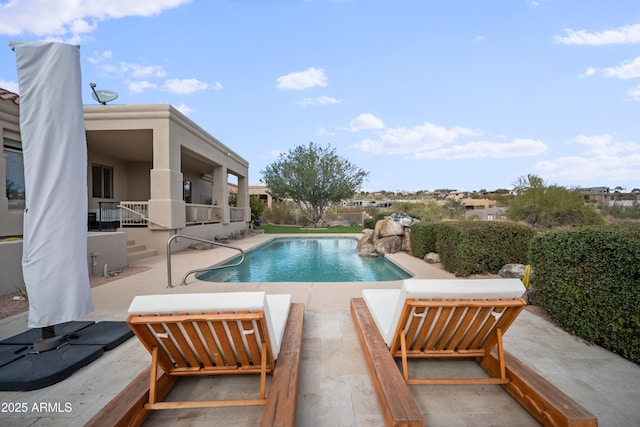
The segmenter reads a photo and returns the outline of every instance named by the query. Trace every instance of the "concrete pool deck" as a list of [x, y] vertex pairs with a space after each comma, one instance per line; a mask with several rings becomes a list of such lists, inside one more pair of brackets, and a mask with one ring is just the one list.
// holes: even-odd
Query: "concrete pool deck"
[[[305, 318], [302, 369], [297, 412], [297, 426], [383, 426], [382, 419], [349, 311], [349, 300], [367, 288], [398, 288], [401, 282], [323, 283], [222, 283], [202, 282], [190, 276], [187, 286], [178, 286], [184, 274], [191, 269], [212, 265], [234, 256], [237, 252], [224, 248], [200, 251], [191, 250], [172, 255], [172, 288], [167, 288], [166, 256], [139, 260], [136, 265], [151, 267], [146, 271], [113, 281], [92, 289], [95, 310], [86, 320], [126, 320], [128, 307], [135, 294], [218, 292], [263, 290], [269, 293], [291, 293], [293, 302], [305, 303]], [[640, 367], [612, 353], [568, 334], [542, 318], [524, 311], [504, 336], [505, 348], [599, 418], [599, 426], [625, 426], [640, 425]], [[23, 413], [0, 412], [0, 423], [21, 426], [77, 426], [86, 423], [150, 363], [150, 354], [133, 338], [60, 383], [46, 388], [29, 392], [0, 392], [0, 404], [25, 403], [28, 410]], [[540, 425], [499, 386], [473, 385], [411, 386], [424, 414], [427, 426], [482, 425], [524, 426]], [[155, 411], [144, 425], [161, 426], [258, 425], [262, 415], [262, 407]], [[177, 396], [203, 396], [223, 390], [237, 395], [253, 392], [257, 379], [241, 376], [223, 378], [183, 378], [172, 392]], [[418, 278], [454, 278], [452, 274], [403, 253], [387, 256]], [[412, 365], [412, 369], [447, 370], [484, 372], [474, 363], [465, 361], [431, 361]], [[27, 314], [23, 313], [0, 321], [0, 340], [27, 329]], [[231, 244], [248, 249], [277, 236], [271, 235], [255, 235]], [[49, 411], [34, 410], [41, 403], [49, 404]]]

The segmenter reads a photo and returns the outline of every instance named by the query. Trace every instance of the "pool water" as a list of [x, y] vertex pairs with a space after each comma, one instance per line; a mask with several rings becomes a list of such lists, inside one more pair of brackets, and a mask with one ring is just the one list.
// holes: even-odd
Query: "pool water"
[[[245, 253], [245, 261], [239, 266], [210, 271], [199, 276], [200, 280], [216, 282], [345, 282], [402, 280], [411, 276], [383, 257], [372, 258], [359, 256], [356, 250], [357, 240], [352, 238], [278, 238]], [[225, 263], [230, 264], [239, 262], [240, 256]]]

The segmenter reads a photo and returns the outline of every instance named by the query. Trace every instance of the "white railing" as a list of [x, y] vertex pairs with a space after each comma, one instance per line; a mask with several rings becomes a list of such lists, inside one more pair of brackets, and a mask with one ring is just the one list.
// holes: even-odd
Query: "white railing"
[[120, 213], [120, 227], [131, 226], [147, 226], [149, 222], [148, 217], [148, 202], [138, 201], [124, 201], [119, 203]]
[[230, 208], [230, 221], [233, 222], [241, 222], [245, 220], [244, 214], [245, 212], [245, 208], [231, 207]]
[[222, 209], [220, 206], [216, 206], [200, 204], [188, 204], [185, 205], [186, 211], [186, 224], [190, 225], [212, 223], [217, 223], [222, 221]]

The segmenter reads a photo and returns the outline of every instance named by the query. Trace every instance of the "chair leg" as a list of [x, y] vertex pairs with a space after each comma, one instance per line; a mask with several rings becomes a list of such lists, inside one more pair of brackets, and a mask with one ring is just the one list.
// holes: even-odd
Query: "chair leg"
[[403, 374], [405, 382], [409, 383], [408, 366], [407, 356], [406, 341], [406, 337], [404, 331], [402, 331], [400, 336], [401, 340], [401, 346], [402, 364]]
[[149, 404], [152, 405], [156, 403], [156, 392], [157, 378], [158, 356], [158, 346], [152, 348], [152, 358], [150, 374], [149, 400]]
[[496, 328], [497, 339], [498, 359], [499, 361], [501, 380], [508, 382], [506, 375], [505, 359], [504, 354], [502, 335], [503, 335], [501, 328]]
[[260, 399], [265, 399], [266, 389], [266, 378], [267, 356], [269, 350], [267, 347], [266, 343], [263, 343], [261, 358], [260, 384]]

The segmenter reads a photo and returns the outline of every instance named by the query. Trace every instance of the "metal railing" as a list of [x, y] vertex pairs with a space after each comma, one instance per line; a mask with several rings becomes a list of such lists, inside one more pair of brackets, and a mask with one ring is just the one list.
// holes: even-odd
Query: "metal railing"
[[222, 221], [222, 208], [219, 206], [200, 204], [194, 204], [188, 203], [185, 205], [186, 213], [186, 225], [190, 225], [212, 223], [218, 223]]
[[234, 207], [230, 207], [230, 222], [240, 222], [244, 221], [245, 217], [244, 216], [245, 212], [245, 208]]
[[99, 204], [99, 208], [97, 214], [97, 226], [99, 231], [110, 230], [117, 230], [120, 225], [120, 218], [118, 208], [118, 202], [114, 202], [101, 201]]
[[124, 201], [119, 203], [118, 208], [120, 208], [121, 224], [122, 227], [131, 226], [148, 226], [148, 202], [138, 201]]
[[241, 255], [241, 258], [239, 262], [232, 264], [212, 266], [198, 269], [191, 270], [184, 275], [180, 286], [185, 286], [187, 277], [192, 274], [225, 268], [239, 266], [244, 260], [245, 256], [245, 252], [240, 248], [214, 241], [181, 234], [175, 234], [168, 239], [167, 244], [167, 267], [168, 283], [167, 288], [172, 288], [171, 280], [172, 276], [171, 261], [171, 243], [178, 238], [183, 238], [196, 241], [220, 246], [240, 251]]

